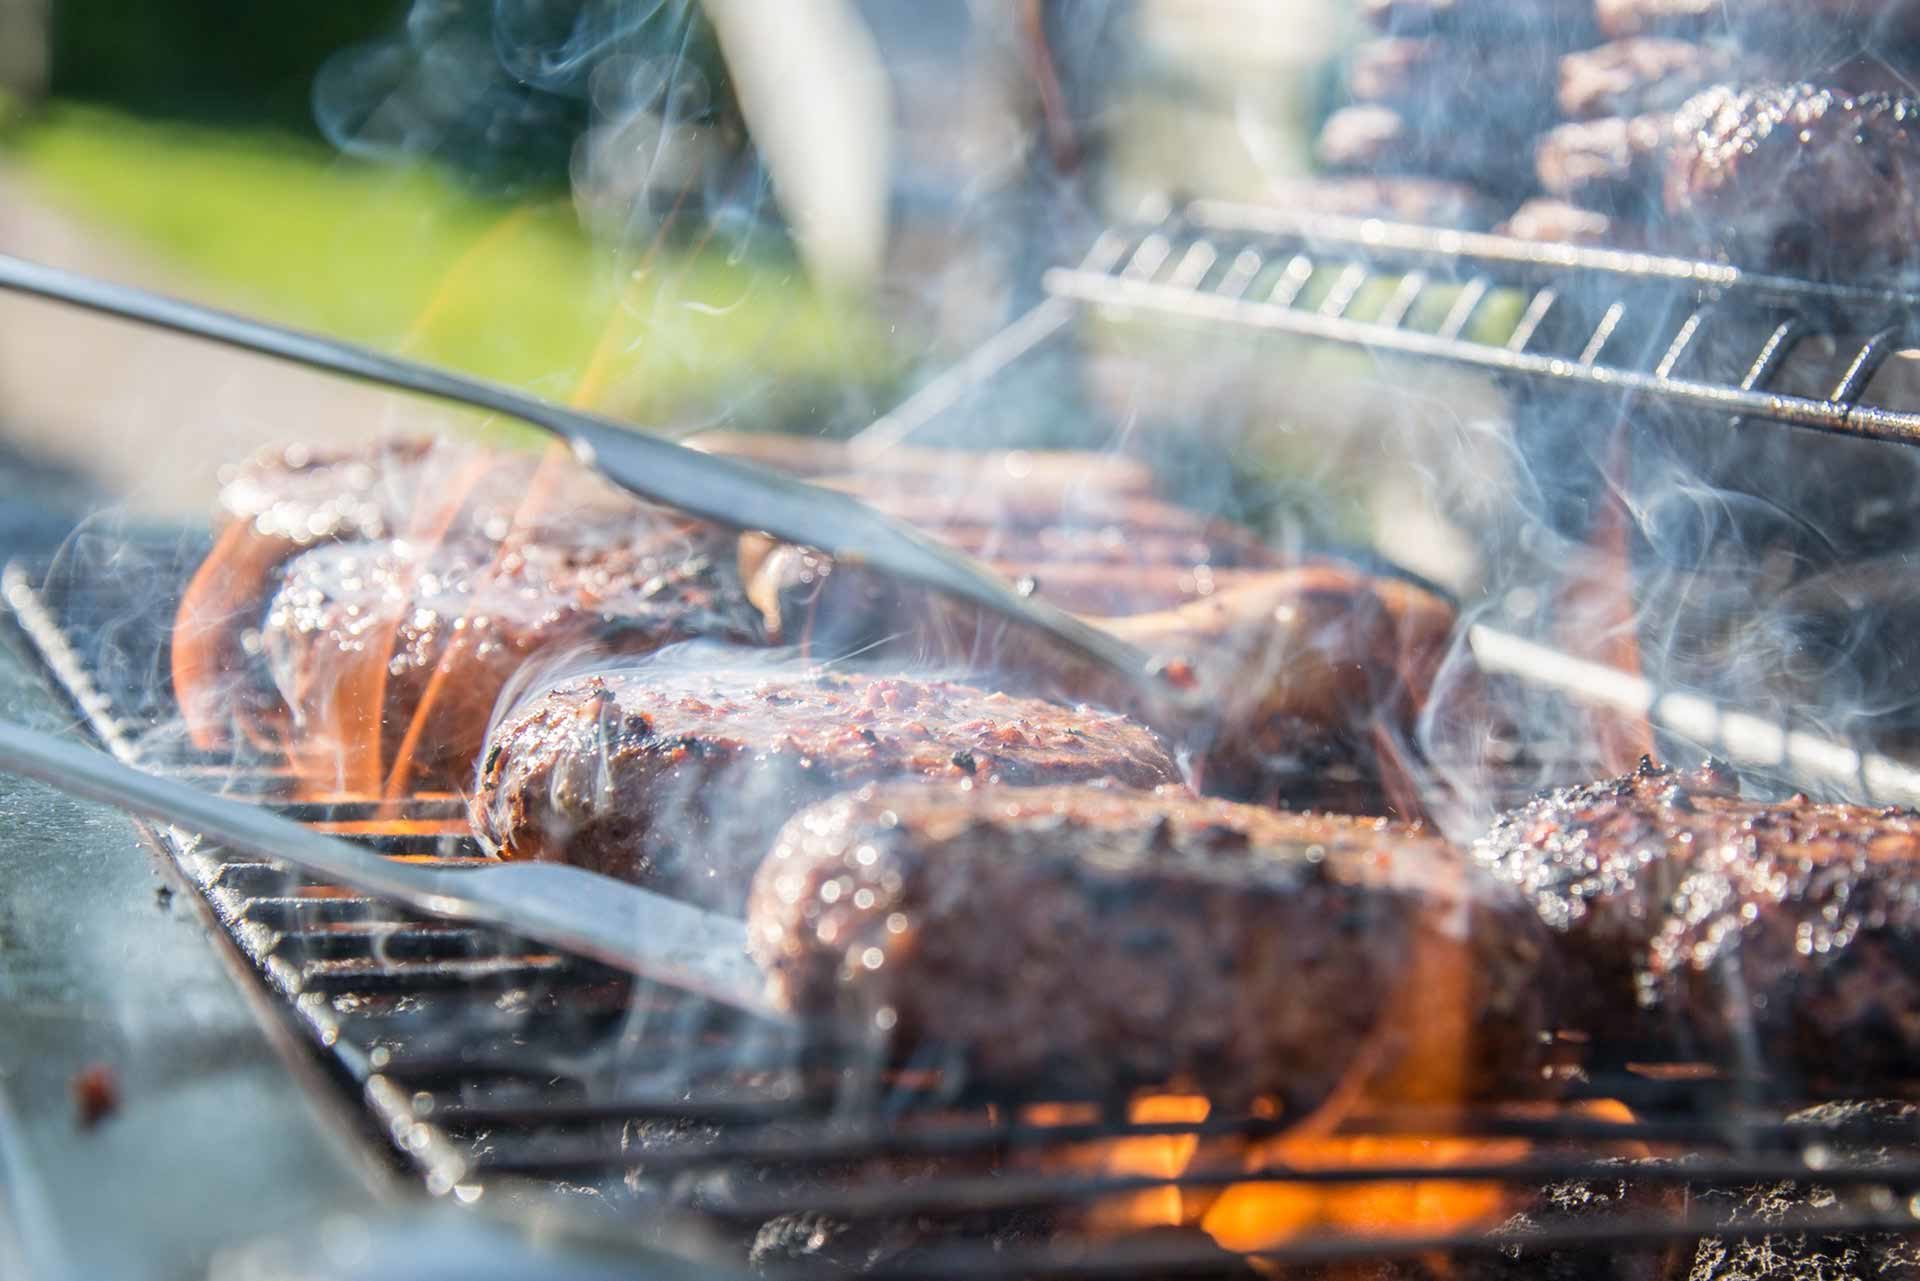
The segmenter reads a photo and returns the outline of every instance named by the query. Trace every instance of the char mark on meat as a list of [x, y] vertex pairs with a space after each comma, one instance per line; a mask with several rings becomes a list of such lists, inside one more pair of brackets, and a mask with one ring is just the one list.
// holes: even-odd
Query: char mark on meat
[[1745, 800], [1722, 770], [1677, 771], [1644, 763], [1636, 774], [1546, 794], [1500, 820], [1475, 849], [1484, 866], [1523, 892], [1562, 942], [1565, 964], [1589, 999], [1567, 1015], [1590, 1028], [1603, 1055], [1614, 1058], [1640, 1051], [1680, 1057], [1697, 1054], [1722, 1065], [1836, 1088], [1909, 1076], [1920, 1045], [1920, 816], [1911, 811], [1791, 800], [1774, 804]]
[[943, 681], [834, 672], [761, 662], [735, 653], [718, 666], [684, 667], [668, 662], [570, 680], [532, 698], [493, 732], [482, 765], [474, 807], [477, 830], [506, 857], [568, 862], [646, 883], [729, 910], [740, 909], [753, 868], [779, 827], [795, 810], [868, 781], [905, 778], [953, 792], [1104, 778], [1143, 788], [1178, 782], [1177, 766], [1150, 732], [1123, 717]]
[[1674, 112], [1700, 91], [1719, 83], [1776, 79], [1773, 63], [1761, 55], [1745, 52], [1731, 41], [1692, 41], [1642, 35], [1567, 54], [1559, 63], [1558, 104], [1567, 118], [1575, 121], [1619, 117], [1629, 118], [1652, 112]]

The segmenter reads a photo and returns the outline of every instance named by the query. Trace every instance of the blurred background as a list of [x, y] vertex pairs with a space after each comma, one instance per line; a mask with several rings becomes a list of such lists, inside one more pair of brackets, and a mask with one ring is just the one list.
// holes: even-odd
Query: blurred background
[[[1038, 297], [1039, 272], [1081, 254], [1099, 225], [1167, 192], [1256, 197], [1304, 166], [1350, 20], [1332, 0], [994, 0], [933, 4], [905, 0], [359, 0], [283, 7], [230, 0], [0, 0], [0, 251], [205, 300], [483, 374], [674, 435], [712, 425], [827, 433], [853, 431]], [[278, 440], [346, 440], [407, 429], [513, 430], [255, 360], [17, 299], [0, 299], [0, 434], [16, 521], [73, 489], [164, 516], [204, 513], [220, 465]]]

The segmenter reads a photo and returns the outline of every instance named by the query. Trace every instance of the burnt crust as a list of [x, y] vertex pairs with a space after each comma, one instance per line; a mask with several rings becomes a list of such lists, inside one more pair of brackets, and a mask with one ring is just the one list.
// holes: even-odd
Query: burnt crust
[[664, 664], [567, 680], [529, 700], [490, 736], [474, 803], [475, 826], [503, 856], [568, 862], [653, 885], [724, 909], [739, 910], [754, 868], [785, 819], [806, 805], [873, 779], [913, 778], [950, 792], [1104, 778], [1143, 788], [1178, 782], [1178, 767], [1150, 731], [1122, 717], [984, 690], [948, 681], [835, 672], [765, 663], [737, 654], [697, 657], [693, 667]]
[[1911, 271], [1920, 252], [1920, 101], [1887, 93], [1850, 94], [1805, 83], [1790, 86], [1744, 89], [1719, 85], [1690, 100], [1676, 118], [1663, 198], [1675, 240], [1696, 252], [1722, 255], [1741, 265], [1788, 269], [1813, 276], [1842, 278]]
[[1563, 945], [1566, 961], [1589, 998], [1568, 1012], [1584, 1020], [1603, 1054], [1698, 1055], [1725, 1066], [1839, 1087], [1910, 1074], [1920, 1031], [1920, 812], [1811, 802], [1802, 797], [1771, 804], [1741, 799], [1731, 777], [1720, 767], [1681, 772], [1645, 762], [1631, 776], [1549, 793], [1499, 820], [1474, 849], [1483, 866], [1522, 892]]

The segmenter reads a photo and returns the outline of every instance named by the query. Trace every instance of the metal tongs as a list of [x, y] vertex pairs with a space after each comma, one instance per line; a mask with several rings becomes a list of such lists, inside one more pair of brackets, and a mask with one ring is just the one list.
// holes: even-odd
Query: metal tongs
[[520, 863], [456, 870], [400, 862], [259, 807], [165, 779], [121, 763], [101, 751], [0, 721], [0, 770], [36, 779], [69, 794], [99, 802], [212, 839], [233, 851], [284, 863], [339, 884], [394, 900], [426, 914], [491, 925], [754, 1014], [783, 1022], [788, 1017], [768, 1002], [763, 978], [746, 953], [745, 924], [583, 869], [558, 864]]
[[1120, 677], [1138, 693], [1141, 714], [1175, 734], [1201, 717], [1195, 696], [1161, 676], [1159, 665], [1145, 651], [1050, 604], [1027, 597], [976, 562], [842, 492], [814, 486], [748, 462], [715, 456], [496, 383], [384, 354], [344, 342], [0, 254], [0, 289], [34, 295], [373, 383], [495, 412], [529, 423], [566, 441], [579, 459], [631, 493], [734, 528], [766, 531], [778, 538], [824, 551], [843, 564], [866, 566], [976, 605], [1025, 627]]

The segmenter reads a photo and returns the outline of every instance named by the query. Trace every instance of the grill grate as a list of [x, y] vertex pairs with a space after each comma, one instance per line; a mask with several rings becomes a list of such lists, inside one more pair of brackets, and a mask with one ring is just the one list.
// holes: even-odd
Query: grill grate
[[[1118, 1232], [1106, 1210], [1142, 1193], [1205, 1198], [1235, 1185], [1330, 1190], [1383, 1180], [1497, 1186], [1519, 1200], [1558, 1180], [1619, 1178], [1619, 1156], [1650, 1151], [1688, 1159], [1639, 1169], [1635, 1180], [1650, 1187], [1817, 1178], [1841, 1198], [1786, 1225], [1658, 1214], [1532, 1230], [1528, 1247], [1647, 1243], [1772, 1231], [1912, 1231], [1907, 1197], [1920, 1188], [1920, 1159], [1835, 1160], [1832, 1145], [1852, 1141], [1919, 1153], [1915, 1124], [1874, 1121], [1818, 1130], [1782, 1121], [1794, 1101], [1765, 1095], [1764, 1084], [1634, 1073], [1585, 1083], [1565, 1110], [1368, 1114], [1343, 1123], [1350, 1135], [1528, 1141], [1528, 1155], [1469, 1156], [1436, 1165], [1388, 1156], [1366, 1165], [1300, 1166], [1258, 1149], [1286, 1128], [1275, 1116], [1211, 1114], [1202, 1120], [1131, 1119], [1124, 1100], [979, 1098], [939, 1062], [885, 1072], [692, 999], [482, 928], [423, 919], [167, 831], [154, 839], [198, 889], [248, 969], [265, 984], [343, 1089], [357, 1094], [371, 1130], [434, 1193], [513, 1209], [559, 1201], [581, 1215], [726, 1266], [790, 1228], [803, 1242], [766, 1267], [799, 1275], [857, 1269], [874, 1276], [1241, 1274], [1246, 1262], [1195, 1230]], [[5, 596], [40, 654], [110, 749], [150, 767], [188, 774], [370, 843], [391, 857], [457, 862], [475, 858], [458, 797], [427, 795], [395, 804], [295, 798], [278, 763], [195, 758], [151, 734], [148, 699], [103, 687], [96, 641], [102, 621], [127, 616], [124, 580], [31, 574], [16, 564], [5, 573]], [[1288, 1263], [1410, 1256], [1433, 1249], [1490, 1250], [1505, 1238], [1476, 1228], [1417, 1236], [1320, 1231], [1255, 1254]], [[1086, 1155], [1155, 1140], [1192, 1142], [1196, 1156], [1184, 1169], [1145, 1175]], [[1579, 1097], [1625, 1100], [1637, 1119], [1611, 1120], [1575, 1108]], [[813, 1249], [822, 1239], [854, 1243], [843, 1253]]]
[[[1309, 1164], [1272, 1147], [1286, 1120], [1259, 1113], [1161, 1121], [1119, 1099], [982, 1097], [939, 1058], [895, 1069], [485, 928], [430, 920], [167, 831], [153, 841], [197, 889], [244, 970], [262, 984], [395, 1160], [434, 1193], [511, 1211], [565, 1207], [595, 1231], [617, 1230], [725, 1267], [748, 1260], [787, 1274], [1034, 1276], [1245, 1275], [1249, 1255], [1287, 1264], [1413, 1257], [1435, 1251], [1623, 1247], [1789, 1232], [1914, 1232], [1920, 1189], [1920, 1121], [1877, 1114], [1818, 1124], [1786, 1120], [1801, 1101], [1764, 1081], [1716, 1079], [1673, 1064], [1583, 1080], [1555, 1108], [1371, 1112], [1341, 1121], [1342, 1137], [1385, 1140], [1370, 1164]], [[1693, 410], [1920, 443], [1920, 416], [1862, 403], [1877, 370], [1909, 333], [1909, 301], [1895, 294], [1758, 277], [1711, 264], [1525, 244], [1494, 237], [1195, 204], [1145, 230], [1107, 233], [1080, 266], [1048, 274], [1053, 297], [874, 427], [864, 443], [878, 449], [949, 411], [1067, 327], [1084, 303], [1318, 339], [1479, 369], [1542, 385], [1634, 394]], [[4, 594], [41, 657], [106, 746], [124, 759], [241, 796], [402, 858], [452, 863], [478, 858], [459, 796], [416, 795], [398, 803], [300, 796], [285, 761], [195, 756], [171, 736], [164, 647], [175, 601], [152, 585], [182, 583], [204, 548], [187, 541], [167, 546], [112, 542], [115, 573], [81, 557], [45, 569], [7, 568]], [[1557, 1181], [1618, 1182], [1626, 1157], [1636, 1184], [1656, 1191], [1814, 1179], [1838, 1194], [1823, 1204], [1807, 1197], [1785, 1218], [1707, 1216], [1672, 1197], [1611, 1217], [1392, 1235], [1330, 1219], [1281, 1244], [1234, 1254], [1194, 1228], [1120, 1231], [1116, 1214], [1142, 1195], [1176, 1194], [1197, 1204], [1246, 1186], [1324, 1195], [1378, 1181], [1499, 1189], [1512, 1209]], [[1833, 336], [1847, 357], [1828, 397], [1764, 391], [1793, 345], [1810, 335]], [[1115, 1154], [1159, 1141], [1187, 1145], [1190, 1156], [1149, 1174]], [[1431, 1165], [1406, 1155], [1420, 1139], [1491, 1144]], [[1596, 1099], [1626, 1104], [1632, 1118], [1581, 1106]]]

